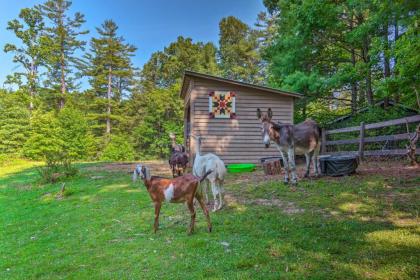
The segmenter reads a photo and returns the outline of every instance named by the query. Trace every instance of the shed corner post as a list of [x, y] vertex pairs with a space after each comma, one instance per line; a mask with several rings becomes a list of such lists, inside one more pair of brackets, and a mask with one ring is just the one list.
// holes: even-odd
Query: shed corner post
[[360, 125], [360, 133], [359, 150], [359, 159], [362, 160], [364, 159], [364, 153], [365, 131], [365, 126], [364, 122], [361, 122]]

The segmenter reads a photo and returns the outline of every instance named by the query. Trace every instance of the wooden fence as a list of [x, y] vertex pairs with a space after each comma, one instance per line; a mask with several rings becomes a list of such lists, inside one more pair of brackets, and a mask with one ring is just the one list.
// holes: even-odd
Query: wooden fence
[[[405, 133], [390, 135], [383, 135], [371, 137], [365, 137], [365, 130], [375, 129], [398, 125], [406, 124], [408, 129], [408, 123], [420, 123], [420, 115], [415, 115], [410, 117], [369, 124], [364, 124], [363, 122], [358, 126], [329, 130], [322, 129], [322, 133], [321, 154], [349, 154], [358, 155], [362, 160], [364, 156], [379, 156], [402, 155], [407, 155], [407, 149], [397, 149], [375, 150], [365, 150], [365, 143], [371, 143], [391, 141], [409, 140], [412, 133]], [[327, 146], [347, 145], [348, 144], [358, 144], [359, 148], [358, 151], [327, 152]], [[359, 132], [359, 137], [350, 139], [328, 141], [326, 136], [339, 133], [357, 132]], [[420, 149], [416, 149], [416, 154], [420, 154]]]

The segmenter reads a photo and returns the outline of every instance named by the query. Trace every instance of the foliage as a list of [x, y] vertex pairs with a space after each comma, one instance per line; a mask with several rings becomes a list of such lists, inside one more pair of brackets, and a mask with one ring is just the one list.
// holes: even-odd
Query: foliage
[[67, 14], [71, 6], [72, 2], [67, 0], [49, 0], [44, 3], [36, 7], [48, 21], [49, 25], [45, 28], [47, 37], [49, 38], [48, 42], [43, 46], [46, 54], [48, 54], [46, 58], [46, 65], [48, 69], [47, 73], [48, 77], [45, 81], [46, 86], [50, 87], [50, 92], [57, 100], [59, 109], [63, 109], [67, 92], [77, 87], [75, 80], [77, 77], [77, 70], [81, 70], [83, 66], [83, 60], [76, 55], [77, 50], [84, 50], [85, 42], [79, 39], [80, 35], [88, 34], [88, 30], [79, 30], [85, 21], [83, 14], [76, 12], [73, 17], [68, 16]]
[[47, 183], [53, 183], [64, 180], [77, 174], [79, 170], [73, 165], [69, 157], [65, 153], [61, 153], [53, 154], [51, 153], [46, 155], [46, 166], [38, 167], [37, 170], [40, 177], [40, 183], [46, 184]]
[[91, 115], [98, 123], [106, 122], [106, 129], [102, 133], [110, 134], [112, 121], [118, 123], [118, 108], [120, 107], [121, 101], [132, 90], [134, 79], [134, 70], [131, 59], [136, 49], [134, 46], [125, 43], [123, 38], [117, 35], [118, 26], [111, 20], [106, 20], [97, 31], [100, 37], [96, 38], [92, 38], [90, 45], [91, 46], [90, 53], [85, 57], [90, 61], [85, 73], [90, 77], [89, 82], [92, 88], [90, 97], [91, 97], [90, 107]]
[[55, 112], [43, 113], [37, 110], [33, 115], [31, 122], [31, 132], [30, 136], [26, 142], [24, 148], [24, 155], [31, 159], [42, 160], [46, 160], [50, 156], [61, 153], [63, 149], [64, 143], [63, 139], [61, 137], [61, 130], [59, 122], [54, 113]]
[[29, 135], [29, 129], [30, 117], [29, 110], [25, 107], [27, 98], [21, 98], [20, 93], [16, 93], [0, 92], [0, 154], [4, 154], [8, 156], [14, 155], [17, 156], [21, 156], [22, 149]]
[[217, 74], [219, 71], [216, 61], [216, 47], [211, 43], [204, 43], [200, 42], [194, 43], [191, 38], [186, 38], [179, 36], [176, 41], [171, 43], [161, 51], [155, 52], [144, 66], [141, 73], [142, 82], [141, 83], [143, 90], [148, 90], [154, 87], [168, 88], [179, 82], [183, 74], [184, 70], [189, 70], [212, 74]]
[[177, 141], [183, 143], [183, 112], [182, 101], [178, 98], [179, 87], [178, 85], [168, 89], [156, 89], [138, 96], [138, 101], [144, 109], [142, 122], [134, 128], [133, 135], [135, 142], [136, 151], [143, 157], [149, 158], [157, 155], [161, 158], [167, 157], [169, 153], [170, 142], [169, 133], [174, 132], [177, 136]]
[[101, 156], [100, 160], [111, 161], [129, 161], [133, 160], [135, 155], [134, 150], [132, 144], [128, 141], [126, 136], [120, 135], [113, 135], [109, 141], [106, 145]]
[[[4, 46], [4, 51], [12, 54], [17, 67], [10, 74], [7, 81], [17, 87], [8, 92], [0, 91], [0, 154], [24, 155], [29, 158], [43, 159], [50, 154], [63, 153], [72, 160], [106, 157], [120, 159], [126, 157], [114, 151], [113, 137], [126, 139], [128, 157], [141, 158], [168, 157], [169, 132], [177, 133], [178, 141], [183, 141], [183, 105], [178, 94], [184, 70], [190, 70], [302, 93], [305, 97], [295, 102], [295, 123], [311, 117], [323, 125], [340, 115], [352, 112], [383, 99], [387, 104], [391, 99], [412, 108], [420, 108], [419, 79], [418, 66], [420, 62], [418, 23], [419, 11], [417, 1], [372, 1], [350, 0], [341, 1], [285, 0], [263, 0], [268, 10], [258, 13], [256, 25], [252, 27], [230, 15], [219, 21], [219, 44], [196, 41], [191, 38], [181, 36], [153, 54], [140, 70], [132, 62], [137, 48], [121, 37], [117, 23], [110, 19], [98, 26], [87, 51], [82, 37], [90, 31], [84, 29], [85, 18], [81, 12], [72, 13], [72, 2], [67, 0], [46, 0], [42, 4], [22, 9], [15, 19], [9, 21], [7, 28], [17, 38]], [[90, 81], [83, 91], [78, 91], [82, 75]], [[372, 110], [372, 119], [383, 117], [381, 112]]]
[[16, 19], [9, 21], [7, 29], [13, 31], [17, 38], [22, 42], [19, 46], [9, 43], [4, 46], [4, 51], [7, 53], [11, 52], [14, 54], [13, 61], [20, 64], [24, 70], [23, 72], [15, 72], [7, 77], [6, 84], [15, 84], [19, 85], [21, 89], [26, 89], [30, 95], [30, 100], [29, 108], [33, 109], [33, 100], [38, 91], [39, 85], [39, 74], [37, 69], [44, 64], [44, 59], [46, 54], [45, 49], [45, 43], [47, 39], [42, 33], [45, 26], [42, 15], [37, 9], [31, 8], [25, 8], [20, 11], [19, 16], [20, 20]]
[[87, 159], [92, 158], [95, 154], [95, 140], [92, 134], [89, 129], [88, 123], [82, 112], [76, 109], [67, 106], [59, 112], [57, 117], [59, 122], [60, 128], [60, 138], [63, 142], [62, 150], [66, 152], [68, 157], [73, 160]]
[[305, 98], [298, 106], [301, 116], [305, 119], [307, 106], [312, 102], [319, 103], [318, 100], [324, 100], [333, 103], [339, 98], [346, 101], [344, 105], [351, 108], [353, 112], [367, 104], [372, 105], [378, 100], [392, 98], [414, 108], [417, 106], [414, 93], [418, 82], [418, 71], [414, 70], [418, 65], [420, 54], [415, 51], [419, 41], [416, 27], [419, 9], [413, 2], [383, 1], [319, 1], [265, 0], [264, 3], [272, 15], [276, 16], [276, 29], [269, 24], [270, 17], [262, 17], [266, 22], [266, 28], [276, 31], [276, 36], [263, 47], [263, 55], [268, 64], [269, 82], [276, 87], [289, 87], [304, 94]]
[[54, 112], [44, 113], [37, 110], [34, 114], [31, 121], [31, 131], [30, 136], [27, 140], [24, 149], [24, 155], [32, 159], [49, 161], [50, 159], [54, 162], [57, 161], [56, 157], [71, 161], [91, 158], [94, 154], [94, 147], [95, 143], [92, 135], [89, 130], [87, 122], [80, 111], [69, 107], [66, 107], [56, 115]]
[[220, 48], [218, 53], [220, 61], [220, 66], [224, 77], [231, 79], [258, 84], [262, 82], [261, 71], [262, 66], [258, 48], [257, 33], [244, 23], [238, 19], [232, 16], [221, 19], [219, 25], [220, 35], [219, 42]]

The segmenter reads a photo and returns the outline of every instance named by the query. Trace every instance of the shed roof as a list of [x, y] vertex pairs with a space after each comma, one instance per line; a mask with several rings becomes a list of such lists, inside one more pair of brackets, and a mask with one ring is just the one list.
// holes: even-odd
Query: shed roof
[[188, 88], [189, 81], [193, 78], [200, 78], [213, 81], [221, 82], [233, 85], [245, 87], [254, 89], [266, 92], [273, 93], [296, 98], [303, 98], [302, 94], [281, 90], [276, 89], [264, 86], [257, 85], [249, 83], [228, 79], [211, 75], [187, 70], [188, 71], [184, 71], [183, 81], [180, 94], [181, 97], [184, 98]]

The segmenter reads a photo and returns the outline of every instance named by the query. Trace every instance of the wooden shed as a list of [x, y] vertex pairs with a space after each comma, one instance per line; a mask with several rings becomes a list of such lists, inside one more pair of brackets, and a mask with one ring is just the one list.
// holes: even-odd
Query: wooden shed
[[273, 120], [288, 123], [293, 123], [294, 103], [295, 98], [301, 98], [300, 94], [275, 89], [204, 74], [190, 71], [185, 71], [180, 95], [184, 102], [185, 108], [184, 131], [185, 145], [190, 158], [194, 158], [194, 148], [195, 142], [191, 135], [198, 135], [206, 137], [202, 145], [202, 153], [216, 153], [226, 164], [233, 163], [258, 163], [261, 157], [274, 156], [279, 155], [274, 145], [267, 149], [263, 146], [261, 132], [261, 125], [256, 115], [257, 107], [264, 111], [271, 107], [273, 111]]

